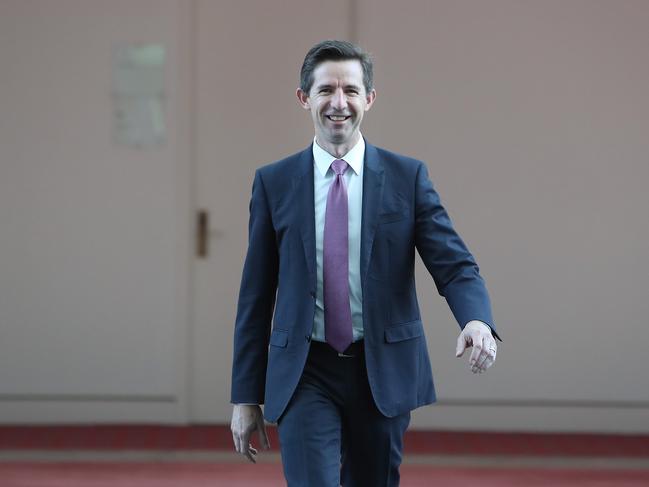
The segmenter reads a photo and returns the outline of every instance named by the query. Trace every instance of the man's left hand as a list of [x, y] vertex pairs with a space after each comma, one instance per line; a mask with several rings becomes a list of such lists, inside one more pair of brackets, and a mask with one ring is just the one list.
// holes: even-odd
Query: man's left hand
[[496, 342], [492, 335], [491, 330], [486, 324], [480, 321], [474, 320], [467, 323], [457, 340], [456, 357], [461, 357], [467, 348], [472, 347], [473, 349], [470, 356], [469, 363], [472, 373], [482, 373], [492, 366], [496, 359], [497, 347]]

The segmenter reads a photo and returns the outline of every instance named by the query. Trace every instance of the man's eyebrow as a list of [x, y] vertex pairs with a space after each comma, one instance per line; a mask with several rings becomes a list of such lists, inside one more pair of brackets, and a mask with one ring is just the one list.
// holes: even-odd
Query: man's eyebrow
[[[321, 90], [327, 88], [333, 88], [334, 84], [322, 83], [324, 84], [317, 85], [315, 89], [317, 90]], [[361, 90], [360, 86], [353, 83], [350, 83], [350, 84], [343, 85], [345, 89], [350, 89]]]

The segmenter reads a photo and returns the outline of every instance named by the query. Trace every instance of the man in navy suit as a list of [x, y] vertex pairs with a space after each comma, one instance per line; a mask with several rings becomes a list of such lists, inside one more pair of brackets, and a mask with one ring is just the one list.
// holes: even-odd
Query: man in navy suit
[[361, 121], [376, 99], [371, 58], [360, 47], [344, 41], [323, 41], [312, 48], [305, 57], [297, 97], [301, 106], [310, 113], [316, 134], [313, 143], [305, 150], [259, 169], [255, 174], [250, 205], [249, 245], [242, 276], [235, 329], [231, 400], [234, 405], [231, 427], [236, 450], [254, 462], [257, 451], [250, 443], [252, 432], [258, 431], [262, 448], [269, 448], [264, 421], [277, 422], [285, 477], [289, 486], [343, 486], [373, 487], [398, 485], [403, 439], [413, 409], [435, 401], [432, 373], [415, 289], [414, 260], [418, 252], [462, 329], [457, 341], [456, 356], [471, 346], [470, 368], [479, 374], [495, 363], [496, 335], [488, 294], [476, 262], [452, 226], [422, 162], [375, 147], [364, 140], [360, 132]]

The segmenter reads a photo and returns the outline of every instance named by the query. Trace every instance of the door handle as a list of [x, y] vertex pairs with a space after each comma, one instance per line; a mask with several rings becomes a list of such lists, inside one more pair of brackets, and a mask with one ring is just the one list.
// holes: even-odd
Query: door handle
[[202, 209], [197, 211], [196, 230], [196, 256], [200, 258], [208, 258], [209, 217], [209, 211]]

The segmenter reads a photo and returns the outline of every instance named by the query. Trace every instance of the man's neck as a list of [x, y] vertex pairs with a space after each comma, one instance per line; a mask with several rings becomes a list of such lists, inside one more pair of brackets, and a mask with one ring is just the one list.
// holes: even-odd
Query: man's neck
[[360, 133], [357, 133], [351, 142], [344, 144], [337, 145], [328, 143], [320, 140], [316, 134], [316, 143], [323, 149], [333, 156], [337, 158], [341, 158], [351, 150], [356, 144], [360, 138]]

